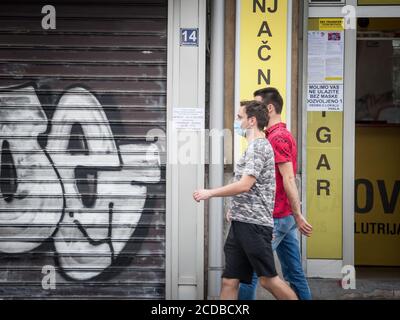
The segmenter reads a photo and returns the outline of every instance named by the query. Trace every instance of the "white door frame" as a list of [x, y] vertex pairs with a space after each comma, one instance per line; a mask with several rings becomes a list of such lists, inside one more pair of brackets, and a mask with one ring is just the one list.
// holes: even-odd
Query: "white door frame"
[[[342, 265], [354, 265], [354, 190], [355, 168], [355, 109], [354, 105], [356, 100], [356, 59], [357, 29], [345, 29], [345, 55], [344, 78], [345, 87], [344, 92], [344, 112], [343, 135], [345, 137], [343, 147], [343, 250]], [[346, 0], [345, 5], [355, 7], [356, 18], [364, 17], [379, 18], [385, 18], [400, 17], [400, 5], [396, 6], [357, 6], [358, 0]], [[326, 18], [331, 17], [344, 18], [346, 13], [342, 13], [343, 5], [337, 6], [318, 6], [304, 7], [309, 13], [304, 15], [305, 19], [312, 18]], [[306, 190], [306, 173], [305, 168], [306, 164], [305, 160], [306, 156], [306, 135], [307, 121], [306, 112], [303, 106], [303, 139], [302, 154], [303, 172], [302, 183], [303, 190]], [[306, 91], [307, 76], [306, 72], [307, 68], [305, 63], [303, 66], [303, 105], [305, 104]], [[336, 274], [340, 275], [340, 270], [336, 269], [341, 265], [340, 264], [325, 264], [326, 267], [332, 267], [330, 274]], [[307, 28], [303, 34], [304, 48], [303, 52], [307, 55]], [[302, 249], [303, 263], [306, 263], [306, 247], [303, 240]], [[303, 195], [303, 207], [306, 206], [306, 197]], [[307, 60], [303, 58], [304, 64]], [[307, 26], [306, 20], [304, 25]]]
[[[166, 198], [166, 299], [182, 300], [204, 299], [204, 203], [197, 204], [192, 197], [193, 191], [204, 187], [205, 140], [202, 130], [197, 129], [189, 134], [181, 134], [185, 131], [173, 126], [174, 112], [182, 112], [183, 108], [196, 108], [200, 110], [205, 110], [206, 60], [206, 1], [200, 0], [168, 0], [168, 52], [167, 75], [167, 133]], [[180, 36], [181, 28], [198, 29], [198, 45], [182, 46]], [[182, 146], [187, 149], [187, 139], [191, 139], [190, 151], [191, 159], [183, 159], [179, 156]], [[194, 162], [193, 154], [198, 155]]]

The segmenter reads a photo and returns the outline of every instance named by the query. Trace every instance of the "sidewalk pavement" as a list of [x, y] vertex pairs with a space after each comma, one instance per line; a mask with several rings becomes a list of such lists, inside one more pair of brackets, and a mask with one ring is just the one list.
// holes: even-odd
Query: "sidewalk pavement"
[[[400, 300], [400, 278], [394, 279], [356, 279], [356, 289], [352, 290], [353, 289], [344, 290], [340, 285], [340, 280], [336, 279], [331, 279], [309, 278], [309, 283], [312, 294], [314, 300], [364, 300], [368, 299], [375, 300]], [[268, 292], [259, 286], [257, 287], [257, 300], [274, 300], [274, 297]]]
[[[312, 296], [314, 300], [400, 300], [400, 268], [396, 267], [356, 267], [356, 289], [343, 289], [341, 285], [341, 279], [308, 278], [309, 285], [311, 290]], [[274, 300], [275, 298], [268, 292], [259, 285], [257, 286], [257, 300]], [[274, 256], [278, 274], [282, 278], [282, 273], [279, 261], [275, 253]]]

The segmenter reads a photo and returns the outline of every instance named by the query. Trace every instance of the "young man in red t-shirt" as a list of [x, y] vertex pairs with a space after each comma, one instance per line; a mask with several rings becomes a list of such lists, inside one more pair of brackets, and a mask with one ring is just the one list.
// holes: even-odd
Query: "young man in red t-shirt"
[[[269, 120], [265, 135], [273, 147], [275, 158], [276, 186], [275, 204], [273, 213], [274, 221], [274, 234], [273, 247], [276, 251], [280, 261], [284, 278], [288, 281], [298, 296], [302, 300], [311, 300], [311, 293], [302, 267], [297, 229], [306, 236], [310, 236], [312, 231], [312, 226], [306, 221], [301, 212], [299, 196], [295, 180], [297, 167], [297, 148], [295, 140], [282, 121], [281, 116], [283, 104], [283, 100], [277, 89], [271, 87], [258, 90], [254, 93], [255, 100], [262, 102], [267, 106]], [[257, 282], [254, 277], [252, 284], [248, 285], [241, 283], [239, 294], [239, 299], [255, 299], [255, 294]]]

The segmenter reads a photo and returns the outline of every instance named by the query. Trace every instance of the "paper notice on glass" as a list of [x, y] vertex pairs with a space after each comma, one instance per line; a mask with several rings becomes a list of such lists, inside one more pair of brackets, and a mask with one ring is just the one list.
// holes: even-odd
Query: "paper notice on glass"
[[307, 111], [343, 111], [343, 84], [309, 84], [307, 92]]
[[204, 108], [196, 107], [175, 107], [173, 111], [173, 128], [176, 129], [182, 130], [195, 131], [204, 129], [205, 123], [205, 117]]
[[325, 59], [322, 57], [314, 56], [316, 57], [309, 57], [308, 62], [308, 82], [311, 83], [321, 83], [325, 81], [325, 77], [326, 69]]
[[325, 61], [325, 81], [330, 83], [335, 82], [342, 82], [343, 78], [343, 59], [340, 58], [342, 57], [327, 57]]
[[308, 50], [308, 83], [343, 83], [344, 53], [344, 31], [309, 31], [308, 36], [309, 37], [308, 42], [309, 47]]
[[336, 31], [332, 30], [328, 31], [323, 31], [309, 31], [308, 36], [308, 78], [307, 111], [343, 111], [343, 88], [344, 66], [344, 32], [340, 30]]

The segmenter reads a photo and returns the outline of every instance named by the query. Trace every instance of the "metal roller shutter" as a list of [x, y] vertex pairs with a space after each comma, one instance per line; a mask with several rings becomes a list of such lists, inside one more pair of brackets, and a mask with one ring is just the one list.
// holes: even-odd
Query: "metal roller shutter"
[[151, 130], [165, 131], [166, 123], [167, 15], [167, 2], [160, 0], [145, 1], [51, 1], [56, 10], [56, 30], [42, 30], [42, 4], [37, 1], [2, 1], [0, 5], [0, 145], [0, 298], [72, 298], [165, 299], [165, 176], [164, 155], [156, 142], [146, 139]]

